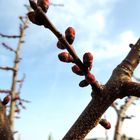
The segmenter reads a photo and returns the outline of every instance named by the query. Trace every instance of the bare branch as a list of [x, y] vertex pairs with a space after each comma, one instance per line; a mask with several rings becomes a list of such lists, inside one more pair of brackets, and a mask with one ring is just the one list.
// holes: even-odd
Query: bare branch
[[117, 107], [116, 103], [114, 101], [112, 105], [111, 105], [115, 110], [118, 116], [119, 110]]
[[22, 79], [17, 81], [19, 84], [18, 94], [19, 93], [20, 93], [22, 87], [26, 77], [26, 75], [24, 74]]
[[2, 67], [1, 65], [0, 69], [3, 70], [7, 70], [16, 71], [14, 68], [6, 66], [4, 66]]
[[3, 46], [7, 49], [15, 53], [16, 51], [11, 47], [5, 43], [2, 43]]
[[11, 92], [11, 90], [4, 90], [0, 89], [0, 93], [10, 94]]
[[2, 37], [11, 39], [20, 38], [20, 36], [18, 35], [7, 35], [0, 33], [1, 38]]

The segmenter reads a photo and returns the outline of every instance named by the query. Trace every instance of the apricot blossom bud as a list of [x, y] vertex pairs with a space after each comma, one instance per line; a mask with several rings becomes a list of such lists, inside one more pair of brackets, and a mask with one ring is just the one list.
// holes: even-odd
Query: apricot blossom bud
[[83, 71], [76, 65], [75, 64], [72, 68], [72, 71], [76, 74], [82, 76], [84, 75]]
[[60, 61], [70, 63], [68, 62], [73, 62], [74, 61], [72, 56], [68, 53], [67, 52], [63, 52], [59, 54], [58, 57]]
[[85, 87], [89, 85], [89, 84], [86, 80], [82, 80], [79, 84], [80, 87]]
[[17, 113], [21, 112], [19, 111], [21, 110], [17, 108], [15, 111]]
[[109, 123], [106, 119], [101, 119], [99, 123], [101, 125], [106, 129], [110, 129], [111, 127], [110, 121]]
[[85, 77], [86, 81], [90, 84], [93, 84], [95, 81], [95, 76], [89, 72], [88, 72]]
[[91, 70], [93, 59], [93, 55], [89, 52], [88, 52], [84, 54], [83, 58], [83, 62], [88, 68], [89, 66]]
[[65, 48], [65, 47], [59, 40], [57, 43], [57, 47], [60, 49], [64, 50]]
[[65, 35], [66, 39], [69, 43], [70, 44], [72, 44], [75, 38], [75, 31], [73, 27], [68, 27], [65, 31]]
[[15, 101], [20, 100], [20, 98], [21, 97], [17, 96], [12, 100]]
[[5, 105], [9, 103], [10, 99], [9, 95], [8, 95], [5, 97], [4, 98], [2, 102], [3, 105]]
[[37, 5], [41, 7], [44, 12], [46, 13], [49, 7], [50, 2], [48, 1], [50, 0], [37, 0]]
[[30, 21], [35, 24], [38, 25], [43, 25], [43, 21], [36, 11], [34, 11], [36, 12], [32, 11], [27, 14], [27, 15]]

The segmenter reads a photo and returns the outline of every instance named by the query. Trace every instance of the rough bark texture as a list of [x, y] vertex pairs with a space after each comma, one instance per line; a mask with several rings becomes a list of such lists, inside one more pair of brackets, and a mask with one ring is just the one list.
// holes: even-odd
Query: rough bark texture
[[[110, 78], [105, 85], [101, 85], [96, 81], [95, 81], [91, 83], [90, 84], [92, 88], [92, 99], [88, 105], [77, 120], [70, 129], [64, 137], [63, 140], [84, 140], [85, 137], [89, 132], [92, 129], [98, 124], [103, 114], [112, 103], [118, 98], [123, 98], [123, 97], [132, 95], [133, 96], [140, 97], [140, 84], [131, 81], [131, 79], [133, 72], [137, 66], [139, 62], [140, 52], [140, 38], [137, 43], [132, 47], [129, 53], [125, 59], [114, 69], [112, 74]], [[42, 25], [46, 28], [50, 29], [53, 33], [64, 46], [73, 58], [75, 63], [84, 73], [86, 77], [86, 75], [88, 71], [84, 64], [82, 62], [78, 57], [73, 47], [67, 42], [65, 38], [54, 26], [42, 10], [34, 1], [30, 0], [29, 0], [30, 4], [34, 11], [34, 17], [30, 18], [33, 23], [38, 25]]]
[[14, 140], [13, 138], [12, 131], [11, 133], [9, 122], [7, 117], [6, 114], [5, 106], [0, 102], [0, 140]]

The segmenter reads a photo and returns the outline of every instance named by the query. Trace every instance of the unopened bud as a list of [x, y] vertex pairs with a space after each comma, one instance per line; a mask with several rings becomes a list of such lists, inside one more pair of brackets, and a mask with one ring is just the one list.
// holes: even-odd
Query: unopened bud
[[64, 50], [65, 48], [65, 47], [59, 40], [57, 43], [57, 47], [60, 49]]
[[79, 84], [80, 87], [86, 87], [90, 84], [85, 80], [82, 80]]
[[66, 52], [63, 52], [59, 54], [58, 57], [60, 61], [69, 63], [74, 61], [72, 56], [70, 54]]
[[16, 109], [15, 112], [18, 113], [20, 112], [20, 109]]
[[70, 43], [68, 44], [72, 44], [75, 38], [75, 31], [73, 27], [68, 27], [65, 32], [65, 36], [67, 41]]
[[37, 10], [29, 12], [27, 15], [30, 21], [35, 24], [38, 25], [43, 25], [44, 24], [44, 20], [38, 10], [37, 8]]
[[84, 75], [83, 71], [76, 65], [75, 64], [72, 68], [72, 71], [76, 74], [82, 76]]
[[4, 98], [2, 102], [3, 105], [5, 105], [9, 103], [10, 99], [9, 95], [8, 95], [5, 97]]
[[46, 13], [49, 7], [49, 3], [50, 5], [49, 0], [37, 0], [37, 5], [41, 7], [44, 12]]
[[110, 129], [111, 127], [110, 121], [109, 123], [106, 119], [101, 119], [99, 123], [101, 124], [99, 125], [101, 125], [106, 129]]
[[93, 56], [90, 52], [88, 52], [84, 54], [83, 59], [83, 63], [86, 65], [84, 66], [90, 67], [90, 70], [92, 68]]
[[95, 81], [95, 76], [89, 72], [88, 72], [86, 76], [85, 75], [86, 80], [89, 84], [93, 84]]

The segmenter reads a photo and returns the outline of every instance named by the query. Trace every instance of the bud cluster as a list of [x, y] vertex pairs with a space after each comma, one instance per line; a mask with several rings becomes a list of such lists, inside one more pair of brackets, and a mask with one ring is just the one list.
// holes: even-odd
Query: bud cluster
[[[89, 52], [85, 53], [83, 57], [83, 65], [85, 68], [85, 70], [81, 69], [80, 68], [76, 62], [78, 61], [73, 58], [74, 54], [74, 51], [72, 56], [70, 52], [70, 51], [68, 52], [63, 52], [59, 54], [58, 55], [59, 60], [63, 62], [70, 63], [75, 63], [77, 64], [72, 67], [72, 71], [76, 74], [81, 76], [85, 76], [85, 79], [80, 82], [79, 85], [81, 87], [85, 87], [89, 85], [93, 85], [95, 81], [95, 79], [94, 75], [90, 73], [90, 72], [92, 68], [93, 59], [93, 55]], [[43, 18], [39, 12], [40, 12], [39, 7], [46, 13], [49, 7], [49, 0], [37, 0], [37, 4], [34, 4], [38, 6], [38, 8], [32, 8], [35, 10], [34, 12], [32, 11], [28, 13], [28, 16], [31, 22], [38, 25], [43, 25], [48, 28], [50, 27], [48, 26], [46, 26], [46, 19]], [[60, 49], [63, 50], [65, 49], [70, 50], [67, 47], [67, 45], [65, 45], [65, 41], [70, 45], [71, 51], [72, 53], [72, 46], [71, 46], [73, 43], [74, 42], [76, 33], [74, 28], [72, 27], [68, 27], [65, 31], [65, 37], [63, 41], [61, 41], [62, 37], [58, 38], [59, 39], [56, 46]], [[34, 7], [33, 5], [32, 7]]]
[[[31, 11], [27, 14], [30, 21], [35, 24], [38, 25], [43, 25], [44, 23], [42, 17], [38, 14], [38, 10], [36, 9], [35, 11]], [[41, 8], [45, 14], [47, 12], [50, 4], [49, 0], [37, 0], [37, 6]]]
[[[73, 27], [68, 27], [65, 31], [65, 37], [67, 41], [71, 46], [73, 42], [74, 42], [75, 36], [75, 31]], [[70, 62], [74, 63], [74, 60], [72, 56], [67, 52], [63, 52], [58, 55], [59, 60], [63, 62], [70, 63]], [[57, 43], [57, 48], [61, 49], [62, 50], [66, 49], [65, 48], [65, 47], [59, 40]]]
[[[90, 72], [92, 68], [93, 59], [93, 55], [89, 52], [88, 52], [84, 54], [83, 57], [83, 63], [86, 68], [87, 68], [87, 71], [86, 76], [85, 73], [86, 72], [82, 72], [84, 71], [80, 69], [78, 65], [74, 64], [76, 65], [72, 66], [72, 72], [80, 76], [84, 76], [85, 75], [85, 79], [80, 82], [79, 85], [81, 87], [85, 87], [89, 85], [90, 83], [91, 85], [95, 82], [95, 78], [94, 75], [90, 73]], [[68, 27], [65, 31], [65, 38], [70, 45], [72, 45], [73, 41], [74, 43], [75, 35], [75, 31], [73, 27]], [[63, 62], [70, 63], [70, 62], [75, 63], [73, 57], [67, 52], [63, 52], [58, 55], [59, 60]], [[66, 49], [65, 48], [65, 47], [59, 40], [57, 43], [57, 48], [61, 49], [62, 50]]]

